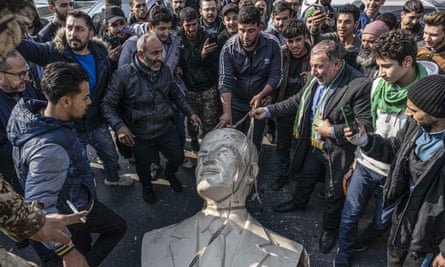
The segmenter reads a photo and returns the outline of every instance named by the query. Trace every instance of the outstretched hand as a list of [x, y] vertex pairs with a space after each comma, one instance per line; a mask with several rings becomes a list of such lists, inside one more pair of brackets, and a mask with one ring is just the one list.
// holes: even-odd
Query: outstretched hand
[[67, 234], [65, 231], [67, 225], [75, 224], [76, 223], [80, 223], [82, 218], [87, 216], [87, 211], [82, 211], [82, 212], [64, 215], [60, 214], [50, 214], [46, 215], [45, 223], [40, 230], [31, 237], [31, 239], [42, 242], [50, 242], [68, 244], [71, 242], [71, 238]]

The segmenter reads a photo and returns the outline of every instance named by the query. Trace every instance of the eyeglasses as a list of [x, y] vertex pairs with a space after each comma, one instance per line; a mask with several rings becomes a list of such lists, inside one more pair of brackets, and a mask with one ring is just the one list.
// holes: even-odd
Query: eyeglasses
[[5, 71], [0, 71], [2, 73], [3, 73], [15, 76], [19, 78], [20, 80], [24, 80], [24, 78], [28, 75], [29, 71], [29, 69], [26, 69], [26, 71], [19, 72], [17, 73], [13, 73]]

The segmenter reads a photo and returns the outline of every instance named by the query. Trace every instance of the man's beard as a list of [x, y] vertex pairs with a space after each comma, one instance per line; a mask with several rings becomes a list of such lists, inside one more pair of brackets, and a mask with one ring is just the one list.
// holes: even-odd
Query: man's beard
[[154, 65], [144, 56], [142, 64], [145, 67], [154, 72], [158, 71], [162, 68], [160, 67], [154, 67]]
[[375, 59], [372, 54], [373, 53], [367, 53], [362, 50], [360, 50], [359, 53], [356, 58], [356, 62], [361, 66], [367, 67], [372, 65], [375, 64]]

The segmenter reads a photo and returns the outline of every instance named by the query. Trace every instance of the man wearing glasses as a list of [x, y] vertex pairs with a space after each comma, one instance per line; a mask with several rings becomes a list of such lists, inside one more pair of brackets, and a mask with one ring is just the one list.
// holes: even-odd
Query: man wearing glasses
[[218, 14], [218, 12], [217, 5], [215, 0], [201, 0], [200, 3], [199, 13], [201, 17], [200, 18], [200, 25], [204, 28], [207, 33], [214, 33], [219, 34], [224, 28], [224, 26], [221, 18]]
[[15, 191], [22, 195], [23, 195], [23, 190], [18, 181], [12, 158], [12, 146], [7, 138], [6, 131], [6, 127], [12, 110], [20, 98], [25, 97], [37, 99], [44, 99], [43, 95], [35, 90], [28, 81], [28, 69], [25, 61], [21, 54], [16, 50], [9, 53], [4, 61], [0, 63], [0, 158], [2, 159], [0, 162], [0, 173], [2, 173], [7, 181], [12, 185]]
[[56, 33], [60, 27], [65, 26], [66, 19], [67, 15], [73, 8], [73, 0], [48, 0], [48, 8], [50, 12], [54, 14], [54, 19], [38, 32], [37, 39], [41, 43], [51, 41], [55, 37]]

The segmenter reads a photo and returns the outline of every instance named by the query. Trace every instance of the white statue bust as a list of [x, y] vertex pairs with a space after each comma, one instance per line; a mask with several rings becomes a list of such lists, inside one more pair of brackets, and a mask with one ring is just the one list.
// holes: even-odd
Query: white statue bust
[[286, 238], [280, 236], [261, 226], [259, 222], [250, 215], [245, 207], [245, 201], [255, 181], [258, 171], [258, 158], [255, 146], [242, 132], [231, 128], [225, 128], [210, 131], [203, 140], [198, 156], [198, 163], [195, 171], [198, 194], [206, 201], [203, 209], [193, 216], [179, 223], [149, 232], [144, 235], [142, 245], [142, 267], [183, 267], [190, 266], [213, 267], [222, 267], [273, 266], [282, 267], [309, 266], [309, 260], [306, 252], [302, 245]]

